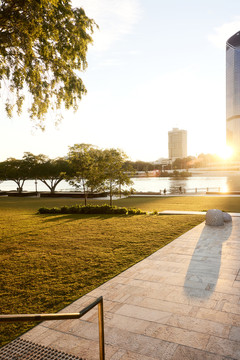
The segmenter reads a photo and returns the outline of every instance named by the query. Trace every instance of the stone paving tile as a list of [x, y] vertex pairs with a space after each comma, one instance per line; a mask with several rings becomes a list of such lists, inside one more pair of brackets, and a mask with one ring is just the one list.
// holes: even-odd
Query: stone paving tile
[[[155, 357], [151, 357], [143, 355], [141, 355], [138, 353], [137, 353], [126, 351], [124, 355], [120, 358], [118, 359], [125, 360], [154, 360], [158, 358]], [[111, 360], [115, 360], [115, 358], [111, 358]]]
[[124, 358], [122, 357], [126, 354], [126, 350], [122, 349], [118, 349], [113, 356], [111, 356], [110, 360], [119, 360]]
[[[166, 285], [161, 288], [161, 292], [159, 289], [151, 289], [150, 293], [148, 288], [136, 286], [132, 286], [128, 284], [121, 284], [121, 289], [120, 293], [122, 297], [124, 294], [128, 294], [128, 297], [125, 301], [125, 303], [128, 303], [128, 298], [131, 297], [151, 297], [152, 299], [156, 299], [166, 301], [182, 304], [190, 305], [195, 306], [200, 306], [214, 309], [219, 301], [223, 299], [227, 301], [224, 294], [219, 293], [216, 299], [212, 299], [214, 294], [212, 294], [211, 299], [204, 300], [206, 299], [202, 298], [198, 295], [201, 293], [206, 293], [206, 291], [198, 290], [197, 297], [191, 296], [193, 297], [187, 297], [184, 293], [181, 287], [171, 286]], [[114, 292], [110, 292], [105, 295], [109, 300], [118, 301], [119, 294], [118, 290]], [[236, 303], [239, 301], [239, 297], [229, 297], [229, 301]], [[195, 290], [194, 292], [193, 296], [195, 294]]]
[[233, 287], [238, 288], [240, 288], [240, 283], [239, 279], [233, 283]]
[[216, 277], [219, 283], [226, 286], [232, 286], [236, 276], [235, 274], [226, 274], [226, 278], [222, 278], [217, 271], [212, 271], [202, 270], [204, 266], [200, 267], [196, 261], [195, 265], [194, 270], [188, 272], [186, 277], [186, 270], [177, 273], [172, 271], [171, 269], [166, 269], [159, 271], [159, 269], [155, 270], [150, 270], [143, 272], [139, 272], [135, 275], [135, 279], [142, 280], [146, 280], [163, 282], [171, 284], [176, 285], [182, 286], [186, 280], [193, 281], [202, 282], [200, 283], [207, 282], [216, 281]]
[[[104, 313], [105, 315], [108, 311], [115, 312], [120, 308], [121, 308], [123, 304], [117, 302], [104, 300], [104, 304], [103, 309], [104, 309]], [[85, 314], [82, 318], [83, 320], [93, 322], [98, 322], [98, 310], [95, 308], [96, 309], [92, 309], [89, 313]]]
[[160, 324], [153, 323], [146, 329], [145, 334], [154, 338], [158, 338], [162, 340], [169, 341], [173, 343], [184, 345], [192, 347], [199, 349], [205, 349], [210, 337], [210, 335], [184, 329]]
[[[193, 348], [180, 345], [179, 345], [173, 356], [171, 360], [222, 360], [226, 359], [226, 358], [220, 355], [216, 355], [215, 353], [211, 353], [201, 350], [195, 349]], [[231, 360], [229, 357], [228, 360]]]
[[228, 312], [231, 313], [240, 315], [240, 308], [239, 304], [233, 304], [225, 303], [223, 306], [222, 311]]
[[[168, 274], [172, 276], [176, 275], [181, 276], [179, 275], [185, 276], [188, 269], [189, 264], [177, 263], [173, 262], [161, 261], [156, 264], [149, 264], [147, 268], [143, 271], [144, 270], [139, 269], [138, 274], [138, 279], [140, 274], [142, 278], [142, 276], [146, 276], [149, 274], [154, 275], [160, 272], [160, 270], [162, 274]], [[194, 258], [191, 262], [194, 266], [198, 268], [198, 272], [199, 276], [204, 276], [212, 274], [212, 275], [217, 274], [219, 279], [223, 279], [230, 280], [234, 281], [236, 277], [236, 269], [235, 271], [231, 269], [226, 269], [222, 270], [222, 265], [220, 270], [215, 269], [213, 260], [212, 262], [210, 257], [202, 257], [202, 256], [198, 258]], [[195, 274], [194, 270], [188, 272], [190, 275], [191, 273]]]
[[163, 360], [170, 360], [175, 352], [177, 345], [168, 341], [162, 341], [162, 340], [143, 335], [136, 334], [118, 329], [116, 329], [113, 331], [109, 328], [106, 332], [106, 343], [113, 346], [117, 346], [128, 351], [134, 352], [143, 355]]
[[34, 342], [35, 341], [42, 337], [46, 336], [46, 334], [48, 330], [49, 329], [45, 327], [40, 324], [41, 325], [36, 326], [34, 329], [27, 332], [23, 335], [20, 337], [23, 338], [25, 340], [32, 341]]
[[162, 323], [162, 324], [166, 323], [169, 318], [172, 314], [169, 312], [162, 311], [151, 309], [147, 309], [143, 307], [125, 304], [124, 304], [115, 312], [119, 314], [142, 320], [153, 321], [157, 323]]
[[229, 294], [218, 292], [214, 292], [213, 294], [212, 292], [211, 299], [213, 299], [217, 301], [217, 302], [222, 301], [226, 303], [237, 304], [239, 303], [239, 298], [240, 300], [239, 294], [235, 295], [233, 294]]
[[[58, 340], [54, 342], [50, 346], [60, 351], [64, 351], [69, 354], [75, 355], [76, 356], [80, 356], [87, 359], [95, 360], [99, 360], [99, 345], [98, 341], [95, 341], [82, 338], [64, 333], [65, 334], [61, 334], [61, 341]], [[118, 347], [106, 344], [105, 345], [105, 351], [106, 359], [110, 358], [118, 351]]]
[[97, 323], [94, 323], [77, 319], [73, 319], [75, 320], [69, 320], [63, 321], [60, 325], [55, 328], [55, 330], [59, 332], [66, 333], [87, 339], [98, 341], [99, 336], [98, 325]]
[[39, 327], [41, 328], [44, 326], [39, 325], [25, 334], [20, 338], [24, 338], [22, 339], [27, 340], [35, 342], [41, 345], [48, 346], [50, 345], [61, 338], [62, 334], [62, 333], [52, 329], [47, 328], [43, 328], [45, 329], [45, 331], [41, 331], [41, 333], [37, 333], [39, 332]]
[[219, 311], [210, 309], [200, 308], [198, 312], [197, 313], [196, 317], [202, 319], [213, 321], [228, 325], [240, 326], [240, 315]]
[[217, 337], [211, 336], [208, 344], [206, 348], [206, 350], [217, 354], [231, 357], [235, 359], [240, 359], [240, 343], [239, 341], [235, 341], [224, 339]]
[[239, 343], [240, 339], [240, 327], [233, 326], [230, 331], [229, 338], [231, 340], [238, 341]]
[[[186, 264], [187, 263], [191, 260], [192, 256], [190, 255], [176, 253], [174, 254], [171, 250], [170, 254], [167, 254], [166, 252], [165, 256], [161, 256], [161, 260], [163, 261], [167, 261], [168, 260], [169, 262], [182, 263]], [[156, 254], [154, 259], [154, 257], [150, 258], [153, 260], [156, 258], [157, 260], [158, 258], [157, 254]]]
[[176, 327], [184, 329], [191, 330], [202, 333], [207, 333], [205, 334], [213, 335], [225, 338], [228, 338], [231, 326], [207, 320], [200, 319], [194, 318], [196, 317], [185, 316], [175, 315], [175, 314], [171, 316], [167, 322], [167, 324]]
[[138, 334], [145, 334], [145, 331], [148, 326], [151, 325], [151, 321], [141, 320], [134, 318], [134, 319], [130, 317], [118, 314], [112, 313], [107, 313], [104, 320], [105, 322], [105, 326], [116, 328], [123, 330], [124, 330]]
[[78, 311], [87, 305], [92, 301], [95, 300], [95, 297], [93, 297], [88, 294], [75, 301], [63, 309], [58, 312], [61, 313], [66, 313]]
[[162, 300], [150, 298], [148, 297], [130, 296], [127, 300], [126, 302], [127, 304], [140, 306], [145, 308], [159, 310], [171, 313], [179, 314], [184, 315], [188, 315], [192, 312], [193, 308], [193, 306], [185, 304], [171, 302], [168, 300]]
[[216, 288], [215, 289], [218, 293], [218, 291], [222, 293], [230, 294], [235, 295], [239, 295], [239, 287], [229, 286], [225, 286], [221, 284], [216, 284]]

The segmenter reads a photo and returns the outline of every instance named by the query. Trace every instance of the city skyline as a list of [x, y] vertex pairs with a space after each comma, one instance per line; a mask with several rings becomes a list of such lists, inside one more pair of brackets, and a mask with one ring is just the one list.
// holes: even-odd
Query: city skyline
[[55, 115], [50, 111], [47, 117], [45, 134], [35, 128], [29, 119], [28, 113], [24, 110], [21, 116], [7, 119], [1, 102], [1, 161], [9, 157], [21, 158], [24, 152], [28, 151], [35, 154], [44, 153], [52, 158], [62, 156], [68, 152], [68, 147], [76, 143], [88, 143], [104, 148], [120, 148], [133, 160], [153, 161], [161, 157], [168, 158], [168, 132], [173, 126], [188, 130], [188, 154], [194, 156], [203, 153], [224, 153], [226, 133], [225, 84], [225, 48], [226, 40], [240, 29], [240, 3], [234, 0], [230, 1], [204, 0], [199, 4], [187, 3], [180, 4], [177, 0], [167, 2], [152, 0], [148, 2], [141, 0], [103, 0], [101, 3], [95, 0], [73, 1], [73, 5], [81, 5], [89, 17], [94, 18], [99, 27], [94, 34], [94, 45], [90, 47], [87, 55], [88, 69], [81, 75], [88, 91], [75, 115], [72, 111], [62, 111], [63, 121], [56, 129], [54, 125]]

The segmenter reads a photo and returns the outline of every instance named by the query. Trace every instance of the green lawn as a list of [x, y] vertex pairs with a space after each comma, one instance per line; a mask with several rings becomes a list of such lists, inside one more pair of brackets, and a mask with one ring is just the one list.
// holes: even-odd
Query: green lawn
[[[37, 209], [43, 206], [48, 207], [75, 204], [80, 202], [74, 199], [9, 198], [1, 197], [0, 202], [0, 257], [1, 313], [26, 313], [55, 312], [147, 256], [168, 243], [202, 221], [203, 216], [161, 216], [153, 215], [127, 216], [97, 215], [37, 215]], [[240, 211], [240, 198], [201, 198], [197, 197], [161, 198], [145, 198], [136, 198], [122, 199], [115, 201], [115, 205], [133, 207], [138, 207], [143, 210], [204, 210], [208, 208], [218, 208], [229, 211]], [[33, 325], [21, 324], [5, 324], [1, 325], [0, 345], [13, 339]]]
[[203, 196], [169, 197], [135, 197], [123, 199], [116, 201], [115, 203], [120, 206], [133, 206], [141, 208], [143, 210], [150, 210], [156, 209], [157, 211], [170, 210], [178, 210], [205, 211], [214, 208], [229, 212], [240, 212], [240, 197], [231, 197]]

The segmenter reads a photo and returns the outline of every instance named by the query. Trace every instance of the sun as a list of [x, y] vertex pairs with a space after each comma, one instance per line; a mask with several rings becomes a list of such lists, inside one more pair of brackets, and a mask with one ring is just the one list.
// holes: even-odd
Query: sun
[[227, 160], [231, 158], [232, 157], [234, 153], [233, 149], [229, 146], [226, 146], [222, 148], [218, 153], [218, 154], [223, 160]]

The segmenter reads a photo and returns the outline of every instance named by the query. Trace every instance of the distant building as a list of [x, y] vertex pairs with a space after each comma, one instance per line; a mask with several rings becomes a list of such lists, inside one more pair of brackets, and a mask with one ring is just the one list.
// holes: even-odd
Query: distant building
[[181, 130], [177, 128], [173, 128], [172, 131], [168, 131], [168, 150], [169, 158], [173, 161], [177, 159], [178, 158], [182, 158], [187, 157], [187, 131], [185, 130]]
[[239, 31], [227, 40], [226, 45], [226, 137], [227, 145], [231, 147], [236, 154], [240, 154], [240, 31]]

